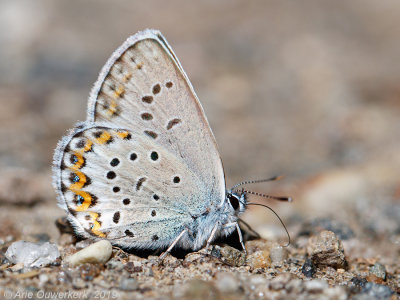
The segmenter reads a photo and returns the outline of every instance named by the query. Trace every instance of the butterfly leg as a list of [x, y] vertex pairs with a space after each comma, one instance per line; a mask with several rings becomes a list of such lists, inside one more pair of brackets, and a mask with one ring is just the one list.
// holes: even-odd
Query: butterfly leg
[[224, 225], [223, 228], [227, 228], [235, 226], [238, 233], [239, 239], [239, 241], [245, 254], [247, 254], [247, 252], [244, 244], [243, 239], [242, 233], [240, 228], [238, 222], [233, 222]]
[[208, 251], [209, 248], [211, 243], [213, 240], [218, 229], [218, 227], [222, 224], [219, 222], [217, 222], [213, 228], [211, 232], [210, 236], [207, 241], [205, 249]]
[[178, 242], [182, 237], [188, 230], [186, 227], [175, 239], [168, 248], [165, 252], [160, 255], [159, 260], [161, 261], [165, 258], [168, 253], [170, 253], [173, 248]]

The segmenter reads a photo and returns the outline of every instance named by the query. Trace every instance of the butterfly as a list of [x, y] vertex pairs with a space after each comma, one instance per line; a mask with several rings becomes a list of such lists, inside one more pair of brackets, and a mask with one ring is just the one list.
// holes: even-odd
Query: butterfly
[[87, 120], [78, 124], [59, 142], [54, 154], [53, 171], [53, 184], [57, 194], [59, 206], [67, 212], [68, 218], [78, 236], [95, 240], [106, 239], [116, 246], [127, 249], [155, 249], [168, 248], [164, 255], [177, 246], [184, 249], [197, 250], [208, 245], [219, 236], [226, 236], [237, 230], [241, 246], [245, 249], [238, 221], [239, 215], [245, 211], [247, 203], [245, 191], [226, 190], [223, 167], [216, 142], [201, 105], [185, 72], [169, 44], [159, 31], [148, 29], [129, 37], [112, 55], [103, 68], [91, 92], [88, 102]]

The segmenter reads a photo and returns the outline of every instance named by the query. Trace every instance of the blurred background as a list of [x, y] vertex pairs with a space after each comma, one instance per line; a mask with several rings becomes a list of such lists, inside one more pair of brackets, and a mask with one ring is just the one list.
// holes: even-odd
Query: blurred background
[[[321, 217], [344, 223], [358, 234], [375, 237], [385, 235], [399, 248], [400, 218], [400, 6], [399, 0], [275, 1], [256, 0], [252, 1], [121, 1], [92, 0], [84, 1], [5, 1], [0, 2], [0, 238], [46, 233], [54, 240], [59, 235], [53, 221], [65, 213], [56, 207], [56, 197], [51, 185], [51, 167], [53, 152], [57, 142], [77, 122], [85, 119], [88, 95], [99, 71], [110, 55], [128, 36], [146, 28], [155, 28], [161, 31], [174, 49], [198, 94], [217, 140], [225, 169], [228, 187], [244, 179], [255, 179], [284, 174], [286, 179], [276, 182], [249, 186], [250, 190], [277, 195], [290, 195], [296, 200], [291, 204], [279, 204], [261, 199], [251, 199], [270, 205], [282, 216], [293, 236], [307, 222]], [[244, 217], [265, 237], [285, 235], [282, 227], [265, 209], [251, 208]]]

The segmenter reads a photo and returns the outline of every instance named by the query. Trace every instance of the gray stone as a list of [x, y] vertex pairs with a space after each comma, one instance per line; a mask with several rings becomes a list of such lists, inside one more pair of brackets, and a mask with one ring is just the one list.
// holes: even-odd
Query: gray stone
[[376, 299], [387, 299], [391, 297], [394, 293], [394, 291], [387, 286], [374, 283], [370, 282], [369, 281], [361, 291], [362, 294], [366, 294], [375, 298]]
[[329, 231], [323, 231], [319, 234], [311, 237], [308, 242], [307, 248], [307, 252], [312, 261], [316, 266], [323, 267], [329, 266], [335, 268], [345, 268], [347, 264], [345, 257], [344, 250], [342, 243], [333, 232]]
[[246, 260], [246, 256], [244, 252], [229, 246], [219, 247], [220, 246], [215, 246], [220, 252], [221, 256], [221, 260], [229, 265], [234, 266], [241, 266], [245, 264]]
[[120, 261], [116, 260], [111, 260], [107, 262], [106, 266], [108, 269], [121, 270], [124, 268], [124, 264]]
[[382, 280], [386, 280], [386, 270], [385, 266], [379, 263], [375, 263], [374, 265], [369, 268], [369, 271], [370, 275], [376, 275], [374, 276], [384, 279]]

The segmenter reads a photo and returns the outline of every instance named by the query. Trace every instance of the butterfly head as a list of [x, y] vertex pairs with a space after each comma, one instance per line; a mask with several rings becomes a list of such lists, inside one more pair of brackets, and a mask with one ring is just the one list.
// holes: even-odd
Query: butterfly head
[[239, 215], [245, 211], [247, 202], [246, 197], [246, 193], [241, 191], [235, 191], [229, 190], [226, 192], [225, 201], [226, 205], [230, 206], [234, 211], [235, 215]]

